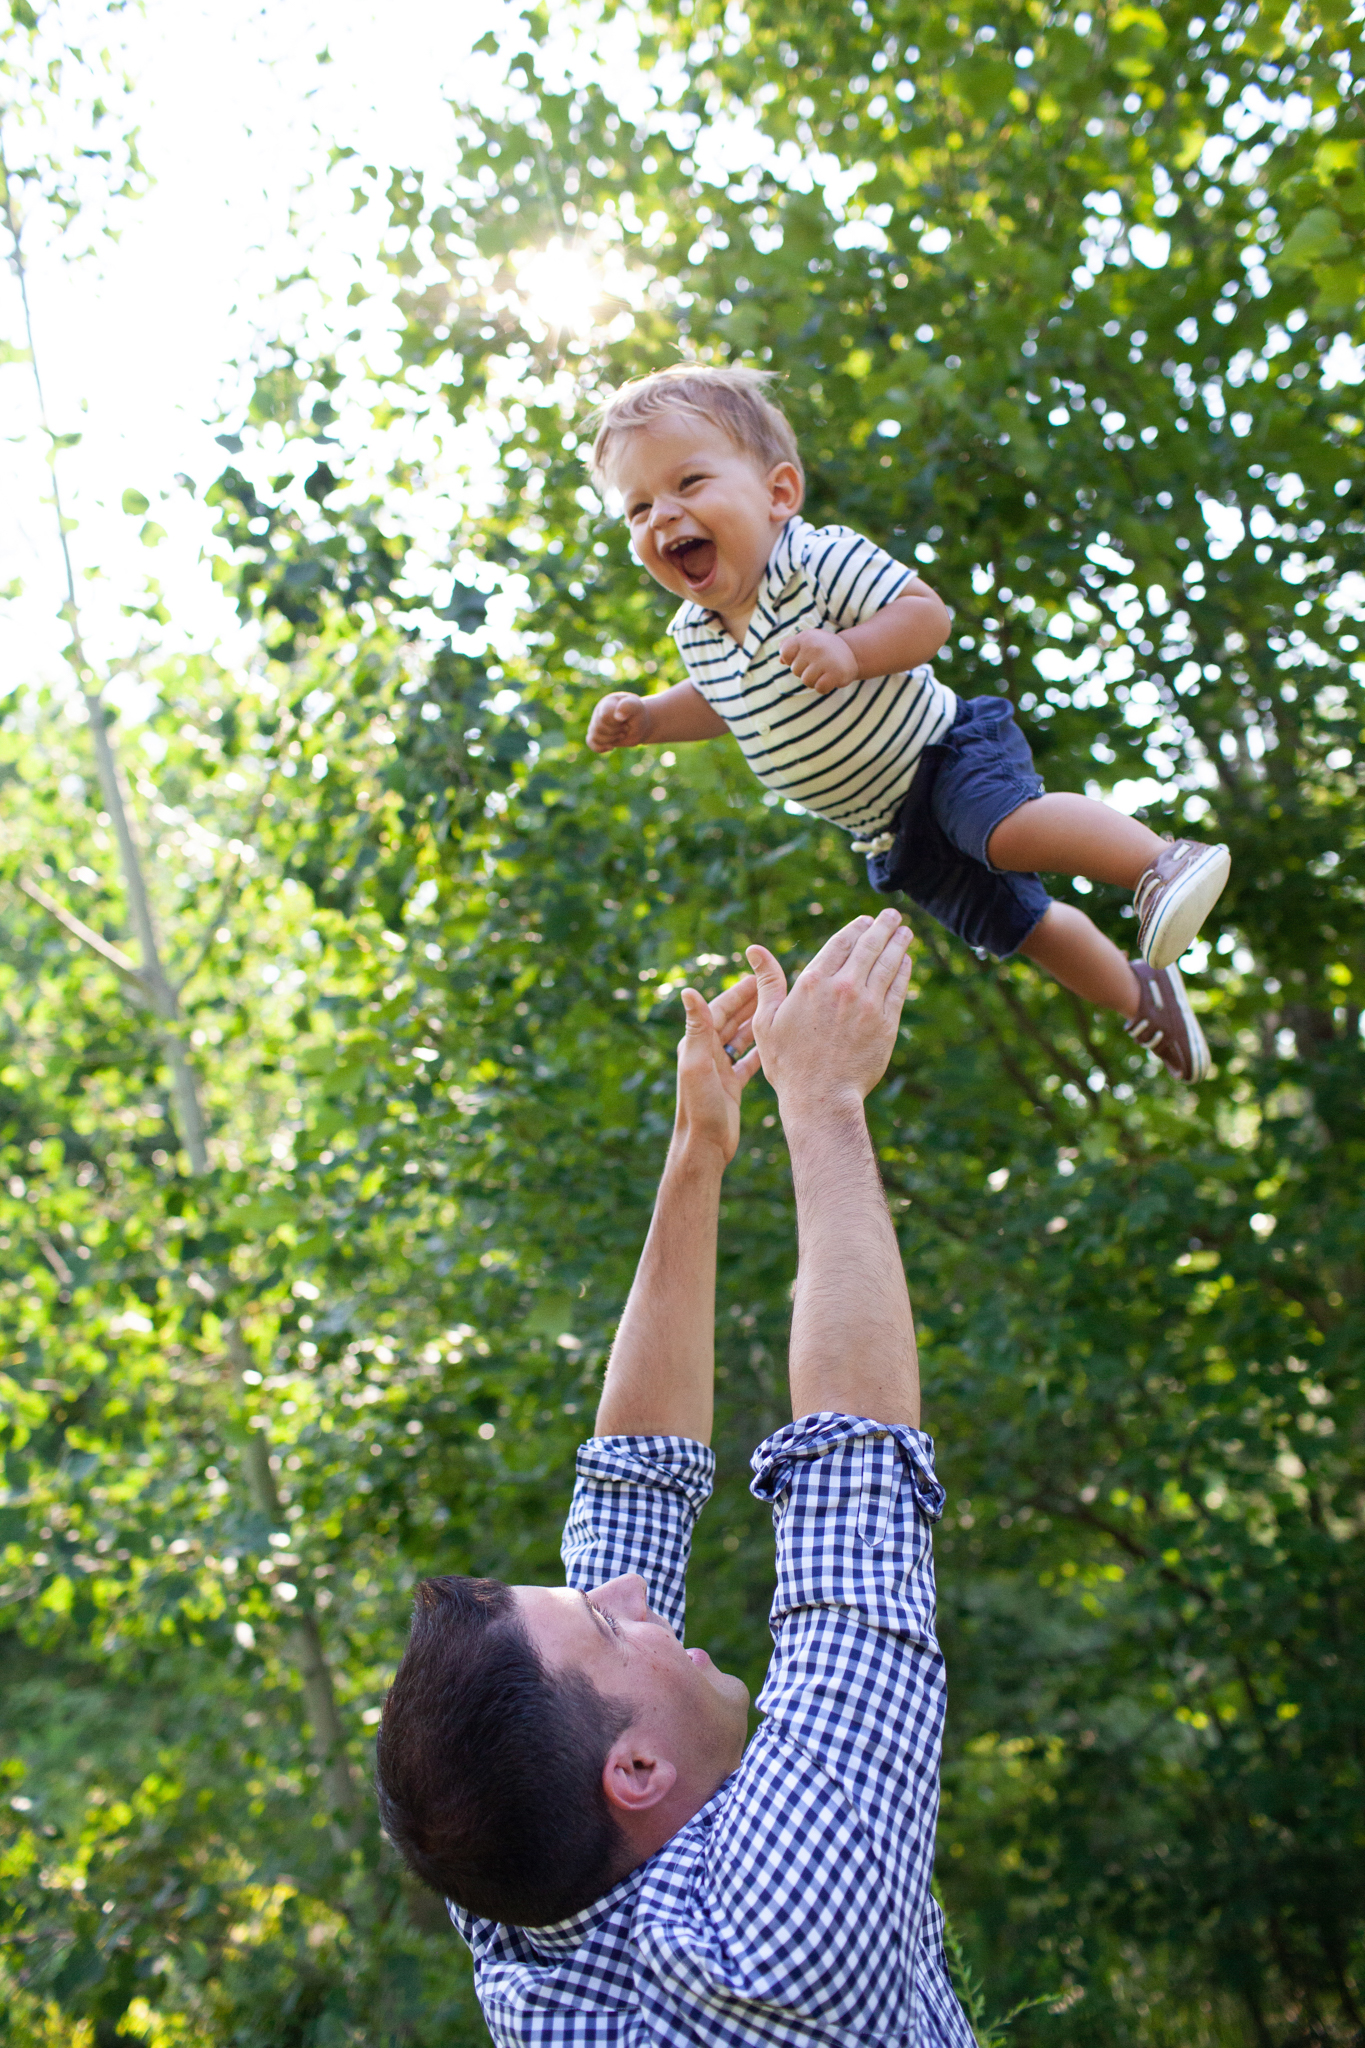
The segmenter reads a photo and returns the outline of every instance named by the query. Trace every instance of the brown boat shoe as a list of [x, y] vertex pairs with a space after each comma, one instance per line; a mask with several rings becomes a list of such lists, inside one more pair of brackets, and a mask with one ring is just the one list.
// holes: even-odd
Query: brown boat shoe
[[1230, 854], [1225, 844], [1207, 845], [1187, 839], [1170, 841], [1141, 877], [1134, 894], [1134, 906], [1139, 918], [1137, 949], [1142, 959], [1157, 969], [1169, 967], [1188, 949], [1225, 887], [1230, 873]]
[[1139, 983], [1140, 1005], [1137, 1015], [1123, 1027], [1136, 1042], [1155, 1054], [1175, 1077], [1190, 1084], [1204, 1079], [1212, 1069], [1208, 1044], [1190, 1005], [1179, 969], [1174, 964], [1158, 970], [1138, 959], [1129, 963]]

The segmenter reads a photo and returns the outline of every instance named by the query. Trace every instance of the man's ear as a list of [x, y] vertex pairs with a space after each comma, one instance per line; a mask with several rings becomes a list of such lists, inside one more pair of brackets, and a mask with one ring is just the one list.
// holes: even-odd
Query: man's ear
[[775, 520], [782, 521], [799, 511], [804, 499], [804, 483], [800, 471], [794, 463], [785, 461], [775, 466], [769, 474], [768, 481], [770, 492], [770, 513]]
[[677, 1769], [673, 1763], [659, 1754], [654, 1744], [640, 1738], [638, 1731], [627, 1729], [615, 1742], [604, 1763], [602, 1776], [603, 1788], [609, 1803], [623, 1814], [642, 1814], [665, 1799], [677, 1781]]

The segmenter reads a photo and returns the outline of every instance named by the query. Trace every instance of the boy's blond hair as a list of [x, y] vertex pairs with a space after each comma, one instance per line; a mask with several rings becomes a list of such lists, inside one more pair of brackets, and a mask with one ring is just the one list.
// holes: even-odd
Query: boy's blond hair
[[768, 394], [777, 373], [743, 367], [678, 364], [630, 382], [611, 395], [597, 411], [595, 436], [590, 457], [591, 476], [600, 487], [610, 485], [613, 450], [623, 436], [668, 413], [689, 413], [713, 423], [767, 472], [783, 461], [792, 463], [805, 479], [794, 431], [780, 408]]

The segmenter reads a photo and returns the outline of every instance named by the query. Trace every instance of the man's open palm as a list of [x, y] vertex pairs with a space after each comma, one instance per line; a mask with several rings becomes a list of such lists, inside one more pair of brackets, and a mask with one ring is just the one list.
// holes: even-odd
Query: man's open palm
[[759, 1068], [759, 1055], [753, 1044], [753, 1022], [758, 990], [753, 976], [748, 974], [710, 1003], [692, 988], [682, 990], [687, 1026], [678, 1049], [678, 1094], [676, 1127], [680, 1136], [715, 1142], [727, 1164], [737, 1148], [740, 1131], [740, 1100], [745, 1085]]
[[863, 916], [835, 933], [799, 976], [789, 993], [783, 968], [766, 948], [755, 944], [746, 951], [759, 983], [753, 1030], [765, 1075], [784, 1102], [798, 1097], [811, 1102], [853, 1092], [863, 1100], [881, 1078], [890, 1059], [910, 978], [909, 930], [896, 910], [886, 909], [875, 919]]

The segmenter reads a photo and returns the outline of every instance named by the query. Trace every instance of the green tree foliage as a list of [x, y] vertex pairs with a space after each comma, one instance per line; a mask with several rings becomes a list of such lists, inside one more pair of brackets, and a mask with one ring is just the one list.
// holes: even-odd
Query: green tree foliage
[[[6, 1970], [14, 2038], [280, 2043], [481, 2039], [458, 1949], [379, 1852], [335, 1825], [279, 1618], [308, 1601], [332, 1658], [356, 1772], [400, 1642], [406, 1588], [430, 1568], [549, 1575], [572, 1462], [642, 1231], [668, 1119], [677, 986], [723, 981], [758, 934], [796, 962], [869, 894], [841, 835], [765, 799], [726, 745], [593, 760], [580, 739], [596, 694], [677, 675], [667, 616], [583, 474], [584, 411], [602, 387], [688, 352], [779, 367], [807, 457], [812, 517], [845, 519], [922, 564], [958, 613], [947, 676], [962, 693], [1009, 692], [1053, 788], [1142, 783], [1150, 822], [1228, 840], [1235, 870], [1195, 984], [1219, 1073], [1193, 1094], [1025, 966], [987, 966], [931, 928], [875, 1131], [921, 1318], [928, 1411], [951, 1496], [938, 1551], [952, 1706], [939, 1872], [979, 2014], [1025, 2004], [1007, 2038], [1081, 2048], [1301, 2048], [1361, 2038], [1361, 1569], [1362, 909], [1359, 427], [1362, 45], [1342, 7], [1189, 9], [712, 7], [646, 25], [643, 98], [551, 72], [544, 19], [504, 45], [511, 110], [456, 109], [462, 153], [442, 187], [339, 154], [332, 175], [387, 194], [393, 229], [358, 289], [391, 292], [402, 324], [397, 374], [342, 376], [342, 334], [272, 352], [215, 491], [228, 579], [265, 652], [247, 681], [203, 661], [166, 670], [135, 792], [214, 1133], [213, 1173], [192, 1181], [173, 1129], [165, 1062], [107, 965], [17, 893], [4, 915], [0, 1331], [6, 1360]], [[763, 1671], [770, 1532], [742, 1486], [748, 1447], [781, 1418], [792, 1221], [784, 1148], [760, 1086], [722, 1217], [720, 1495], [701, 1525], [691, 1626], [751, 1682]], [[3, 860], [119, 945], [127, 925], [79, 729], [28, 701], [5, 722]], [[421, 506], [487, 424], [498, 482], [433, 566]], [[241, 1483], [245, 1441], [264, 1423], [275, 1451], [281, 1526], [267, 1527]], [[566, 282], [591, 259], [622, 295], [579, 323]], [[438, 450], [373, 483], [376, 449], [409, 429]], [[237, 1317], [260, 1375], [235, 1386], [223, 1365], [223, 1316]], [[531, 289], [528, 253], [557, 247], [563, 314]], [[1127, 906], [1098, 887], [1086, 907], [1122, 941]], [[490, 640], [487, 610], [512, 603], [519, 631]]]

